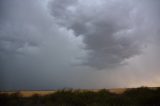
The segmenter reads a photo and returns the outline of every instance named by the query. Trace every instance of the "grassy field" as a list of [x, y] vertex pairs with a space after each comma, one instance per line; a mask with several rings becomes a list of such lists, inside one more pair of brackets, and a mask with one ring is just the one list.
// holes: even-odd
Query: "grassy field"
[[139, 88], [134, 88], [124, 89], [120, 88], [116, 89], [111, 89], [91, 90], [80, 90], [66, 89], [54, 91], [31, 91], [11, 92], [1, 92], [0, 95], [0, 106], [160, 106], [160, 88], [152, 88], [143, 87]]
[[[30, 97], [36, 94], [41, 95], [39, 96], [43, 96], [51, 94], [57, 92], [55, 91], [19, 91], [17, 92], [21, 94], [21, 96], [26, 97]], [[0, 92], [2, 93], [11, 95], [15, 93], [18, 93], [13, 91], [11, 92]]]
[[[36, 94], [41, 95], [39, 96], [43, 96], [55, 93], [57, 91], [55, 90], [47, 90], [43, 91], [39, 90], [35, 91], [31, 91], [23, 90], [25, 91], [21, 90], [23, 91], [17, 91], [22, 95], [20, 96], [26, 97], [30, 97]], [[105, 90], [110, 92], [113, 93], [117, 94], [121, 94], [130, 89], [134, 89], [132, 88], [116, 88], [112, 89], [105, 89]], [[93, 89], [95, 90], [91, 89], [93, 90], [86, 89], [82, 90], [81, 88], [79, 91], [84, 92], [84, 91], [88, 91], [97, 92], [101, 90], [102, 89]], [[7, 91], [9, 92], [5, 91], [7, 92], [0, 92], [1, 93], [9, 94], [10, 95], [18, 92], [14, 91], [11, 91], [13, 92]], [[155, 90], [159, 88], [155, 87], [149, 87], [149, 89], [154, 89], [152, 90], [156, 89]], [[76, 91], [79, 89], [75, 90], [77, 89], [74, 90]]]
[[[9, 94], [10, 95], [18, 92], [22, 95], [20, 96], [26, 97], [30, 97], [36, 94], [41, 95], [39, 96], [43, 96], [55, 93], [57, 91], [55, 90], [46, 90], [42, 91], [40, 90], [34, 91], [36, 90], [33, 91], [29, 90], [31, 91], [25, 90], [21, 90], [23, 91], [12, 91], [0, 92], [1, 93]], [[124, 92], [128, 89], [130, 88], [116, 88], [114, 89], [105, 89], [108, 91], [112, 93], [119, 94], [125, 93]], [[85, 90], [80, 89], [79, 91], [83, 92], [84, 91], [90, 91], [97, 92], [101, 90], [102, 89], [93, 89], [95, 90], [83, 89]], [[76, 89], [75, 90], [76, 92]]]

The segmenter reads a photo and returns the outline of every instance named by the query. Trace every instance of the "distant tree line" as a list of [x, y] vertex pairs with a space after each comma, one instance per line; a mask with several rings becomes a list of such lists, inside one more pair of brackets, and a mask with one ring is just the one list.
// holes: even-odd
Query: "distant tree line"
[[23, 96], [19, 93], [18, 92], [13, 94], [1, 93], [0, 94], [0, 106], [160, 106], [160, 88], [155, 89], [151, 89], [146, 87], [143, 87], [139, 88], [129, 89], [124, 92], [125, 93], [119, 94], [112, 93], [107, 90], [103, 89], [97, 92], [91, 91], [71, 90], [73, 89], [67, 90], [60, 90], [52, 94], [50, 94], [43, 96], [36, 94], [30, 97], [25, 97]]

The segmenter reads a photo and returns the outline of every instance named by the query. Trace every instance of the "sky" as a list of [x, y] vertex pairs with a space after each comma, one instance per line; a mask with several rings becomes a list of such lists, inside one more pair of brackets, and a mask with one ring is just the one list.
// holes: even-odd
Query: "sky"
[[160, 0], [1, 0], [0, 7], [0, 90], [40, 90], [61, 89], [65, 88], [86, 89], [115, 88], [149, 86], [160, 86], [160, 42], [160, 14], [159, 12]]

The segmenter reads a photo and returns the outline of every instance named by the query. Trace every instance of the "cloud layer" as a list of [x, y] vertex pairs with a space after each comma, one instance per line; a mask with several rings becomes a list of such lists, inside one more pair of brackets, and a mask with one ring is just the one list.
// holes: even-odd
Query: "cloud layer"
[[[31, 0], [26, 1], [16, 0], [12, 1], [8, 0], [4, 0], [1, 11], [2, 16], [0, 22], [0, 71], [1, 87], [4, 88], [13, 89], [18, 87], [19, 89], [23, 88], [30, 89], [34, 88], [45, 89], [49, 89], [48, 85], [51, 87], [55, 86], [55, 88], [61, 86], [61, 84], [52, 85], [51, 83], [55, 83], [57, 74], [62, 73], [61, 70], [64, 71], [70, 70], [69, 66], [76, 63], [76, 58], [81, 54], [81, 50], [78, 46], [81, 40], [80, 38], [75, 38], [72, 33], [72, 32], [65, 29], [56, 25], [54, 19], [50, 15], [46, 4], [40, 0], [36, 2]], [[51, 84], [44, 85], [47, 82]], [[43, 83], [43, 85], [40, 84]]]
[[159, 28], [160, 30], [159, 21], [159, 7], [160, 3], [159, 0], [150, 1], [148, 0], [126, 0], [128, 1], [120, 0], [35, 0], [1, 0], [0, 9], [0, 85], [0, 89], [6, 90], [31, 89], [54, 89], [67, 87], [78, 88], [98, 88], [129, 87], [144, 85], [156, 86], [160, 83], [159, 74], [159, 68], [160, 64], [159, 57], [160, 50], [159, 45], [160, 35]]
[[112, 68], [117, 66], [123, 64], [125, 60], [134, 56], [140, 53], [142, 48], [142, 44], [141, 42], [145, 39], [144, 35], [146, 34], [145, 30], [143, 29], [145, 24], [145, 19], [146, 13], [142, 14], [144, 10], [140, 8], [136, 2], [130, 1], [124, 1], [126, 2], [119, 0], [120, 1], [106, 0], [93, 0], [93, 3], [89, 0], [84, 1], [82, 0], [68, 0], [53, 0], [49, 6], [51, 10], [51, 14], [52, 14], [55, 20], [57, 20], [57, 23], [67, 28], [68, 29], [73, 30], [76, 36], [82, 36], [83, 38], [83, 42], [85, 45], [85, 50], [88, 51], [88, 55], [86, 59], [84, 60], [83, 64], [100, 69], [108, 68]]

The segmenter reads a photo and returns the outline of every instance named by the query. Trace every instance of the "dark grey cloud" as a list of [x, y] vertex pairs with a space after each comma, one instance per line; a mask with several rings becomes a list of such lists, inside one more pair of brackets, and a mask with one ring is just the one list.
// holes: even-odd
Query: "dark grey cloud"
[[52, 87], [56, 88], [60, 87], [65, 86], [65, 83], [62, 84], [55, 81], [61, 81], [65, 79], [60, 77], [57, 80], [57, 76], [63, 75], [63, 71], [72, 70], [69, 66], [76, 63], [76, 59], [77, 55], [82, 54], [78, 46], [80, 41], [80, 39], [72, 37], [72, 32], [66, 30], [62, 27], [56, 26], [54, 19], [50, 15], [47, 7], [44, 1], [39, 0], [37, 1], [29, 0], [25, 1], [17, 0], [9, 1], [11, 0], [4, 0], [2, 5], [0, 25], [0, 71], [1, 89], [47, 89]]
[[[134, 56], [140, 53], [142, 44], [141, 43], [141, 39], [145, 32], [143, 32], [140, 25], [145, 23], [143, 19], [145, 19], [145, 17], [141, 17], [142, 12], [137, 5], [136, 2], [130, 1], [117, 1], [107, 0], [109, 1], [101, 0], [97, 1], [95, 0], [91, 2], [90, 0], [85, 1], [81, 0], [77, 0], [74, 4], [72, 0], [65, 1], [67, 0], [53, 0], [51, 4], [49, 6], [51, 10], [51, 13], [57, 22], [62, 25], [69, 29], [73, 30], [76, 36], [82, 36], [86, 47], [85, 48], [88, 52], [88, 57], [84, 60], [83, 64], [100, 69], [109, 68], [115, 67], [122, 64], [125, 60]], [[137, 21], [143, 21], [141, 23], [137, 23]], [[141, 20], [139, 20], [139, 18], [144, 18]], [[138, 11], [138, 13], [135, 12]]]
[[35, 0], [1, 0], [0, 7], [0, 85], [0, 89], [6, 90], [31, 89], [52, 89], [68, 87], [77, 88], [100, 88], [127, 87], [140, 86], [145, 84], [150, 86], [153, 85], [158, 85], [160, 81], [159, 76], [159, 55], [160, 51], [159, 44], [159, 4], [159, 0], [130, 0], [126, 1], [122, 0]]

